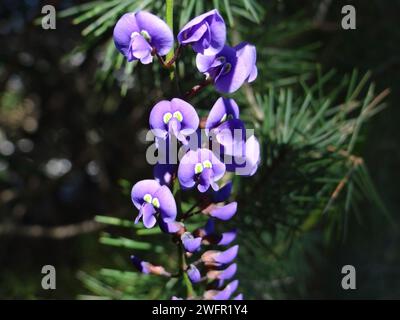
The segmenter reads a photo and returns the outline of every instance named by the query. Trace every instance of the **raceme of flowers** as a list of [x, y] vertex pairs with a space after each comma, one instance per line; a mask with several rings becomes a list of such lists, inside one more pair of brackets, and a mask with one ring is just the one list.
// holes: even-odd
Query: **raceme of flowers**
[[[131, 256], [132, 264], [142, 273], [167, 277], [186, 276], [193, 285], [206, 284], [204, 292], [198, 296], [189, 295], [187, 299], [210, 299], [214, 300], [243, 299], [242, 294], [235, 293], [238, 286], [238, 280], [233, 280], [238, 266], [234, 261], [238, 253], [239, 246], [234, 244], [237, 233], [236, 229], [220, 232], [216, 231], [215, 222], [229, 220], [236, 214], [238, 205], [236, 201], [230, 201], [232, 186], [228, 172], [249, 176], [255, 174], [260, 161], [260, 145], [254, 135], [247, 136], [245, 125], [240, 119], [240, 108], [232, 98], [220, 97], [211, 108], [205, 124], [201, 124], [195, 107], [180, 98], [159, 101], [150, 112], [149, 126], [155, 137], [156, 145], [160, 153], [164, 152], [160, 146], [169, 146], [174, 139], [179, 145], [188, 147], [178, 162], [168, 161], [154, 165], [154, 179], [141, 180], [133, 186], [131, 194], [133, 204], [138, 210], [135, 223], [142, 221], [145, 228], [154, 228], [157, 224], [163, 232], [171, 235], [177, 246], [183, 253], [183, 262], [177, 275], [168, 271], [162, 266], [154, 265], [135, 256]], [[114, 29], [114, 40], [116, 47], [129, 62], [137, 60], [144, 64], [152, 63], [155, 56], [165, 68], [173, 68], [184, 47], [191, 47], [196, 54], [196, 65], [198, 70], [205, 75], [205, 84], [196, 86], [187, 94], [186, 98], [193, 96], [205, 85], [213, 84], [216, 90], [221, 93], [231, 93], [236, 91], [245, 83], [250, 83], [257, 78], [256, 55], [256, 48], [251, 44], [244, 42], [232, 47], [226, 43], [226, 26], [223, 18], [217, 10], [212, 10], [189, 21], [177, 35], [178, 46], [173, 57], [168, 62], [163, 59], [172, 49], [174, 44], [174, 36], [167, 24], [160, 18], [148, 12], [142, 11], [124, 14], [118, 21]], [[179, 190], [183, 192], [190, 190], [197, 198], [194, 206], [185, 212], [181, 212], [181, 202], [176, 195]], [[202, 214], [208, 218], [204, 225], [190, 232], [186, 226], [188, 221], [194, 214]], [[206, 143], [190, 144], [191, 139], [199, 135], [200, 129], [204, 129], [206, 136]], [[213, 148], [209, 148], [211, 142], [216, 143], [218, 152]]]

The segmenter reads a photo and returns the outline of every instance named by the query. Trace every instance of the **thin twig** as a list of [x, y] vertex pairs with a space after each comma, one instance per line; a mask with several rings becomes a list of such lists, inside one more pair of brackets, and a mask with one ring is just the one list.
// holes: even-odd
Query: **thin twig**
[[187, 99], [191, 98], [197, 94], [206, 87], [214, 81], [210, 78], [207, 78], [201, 83], [195, 86], [185, 94], [186, 99]]
[[163, 68], [168, 69], [176, 68], [174, 66], [174, 64], [179, 57], [181, 53], [182, 49], [182, 46], [178, 46], [177, 50], [175, 52], [173, 57], [168, 61], [166, 62], [156, 51], [155, 54], [156, 56]]

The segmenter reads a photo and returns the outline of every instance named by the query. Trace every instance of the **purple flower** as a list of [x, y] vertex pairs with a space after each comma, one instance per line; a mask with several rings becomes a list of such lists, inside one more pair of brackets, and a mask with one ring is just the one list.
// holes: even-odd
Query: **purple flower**
[[220, 240], [216, 243], [219, 245], [228, 245], [233, 242], [236, 238], [237, 234], [237, 230], [235, 229], [232, 230], [227, 232], [222, 233], [221, 236]]
[[143, 180], [136, 183], [132, 188], [131, 197], [136, 208], [139, 209], [139, 214], [135, 220], [135, 224], [143, 217], [143, 223], [146, 228], [152, 228], [156, 223], [156, 214], [160, 213], [162, 220], [175, 220], [177, 212], [175, 200], [170, 190], [167, 186], [161, 186], [156, 180]]
[[239, 119], [239, 108], [237, 104], [234, 99], [228, 98], [220, 97], [214, 104], [209, 113], [205, 125], [205, 129], [210, 130], [218, 127], [222, 123], [229, 119]]
[[236, 263], [233, 263], [225, 269], [223, 270], [211, 270], [207, 272], [207, 278], [211, 280], [228, 280], [232, 278], [235, 274], [237, 270], [237, 266]]
[[230, 283], [222, 290], [221, 291], [215, 290], [209, 290], [204, 293], [204, 299], [209, 300], [228, 300], [231, 296], [233, 292], [235, 292], [238, 286], [238, 280], [235, 280]]
[[216, 9], [214, 9], [195, 18], [186, 24], [179, 33], [177, 38], [181, 45], [187, 45], [191, 44], [195, 52], [206, 55], [215, 55], [223, 49], [226, 39], [226, 28], [225, 23], [222, 17]]
[[162, 56], [167, 54], [173, 46], [173, 33], [165, 22], [156, 16], [148, 12], [142, 11], [124, 14], [118, 21], [114, 28], [114, 42], [117, 48], [126, 58], [129, 62], [135, 60], [140, 60], [141, 63], [148, 64], [153, 61], [153, 55], [155, 52]]
[[183, 100], [175, 98], [170, 101], [164, 100], [157, 103], [150, 112], [150, 126], [155, 136], [161, 139], [165, 139], [169, 136], [175, 136], [180, 141], [185, 144], [187, 144], [186, 136], [187, 136], [193, 133], [197, 130], [199, 123], [199, 118], [193, 106]]
[[244, 123], [239, 118], [239, 107], [233, 99], [224, 98], [220, 97], [215, 103], [210, 111], [209, 115], [206, 122], [205, 128], [208, 135], [211, 139], [217, 142], [222, 146], [223, 153], [230, 155], [234, 155], [241, 152], [245, 143], [246, 135]]
[[209, 214], [213, 217], [226, 221], [232, 218], [235, 213], [236, 213], [237, 209], [237, 202], [232, 202], [228, 204], [223, 206], [214, 206], [211, 210]]
[[196, 237], [196, 238], [189, 232], [184, 232], [181, 236], [181, 240], [184, 247], [186, 251], [192, 253], [197, 251], [200, 249], [202, 238], [200, 237]]
[[184, 155], [179, 165], [178, 172], [178, 178], [181, 185], [185, 188], [192, 188], [196, 183], [199, 191], [204, 192], [208, 190], [210, 186], [215, 190], [219, 190], [219, 186], [215, 183], [222, 178], [225, 172], [225, 166], [210, 150], [202, 148], [203, 149], [191, 150]]
[[202, 256], [201, 255], [201, 260], [208, 266], [213, 266], [218, 267], [225, 264], [228, 264], [233, 261], [236, 257], [238, 252], [239, 247], [240, 246], [236, 245], [224, 251], [211, 250], [204, 252]]
[[242, 43], [234, 47], [225, 46], [218, 54], [211, 56], [197, 54], [196, 60], [196, 64], [199, 71], [205, 74], [212, 79], [217, 90], [222, 93], [232, 93], [237, 90], [246, 82], [250, 83], [256, 79], [258, 71], [256, 65], [256, 47], [247, 43]]
[[247, 176], [251, 176], [255, 174], [257, 170], [261, 160], [260, 155], [260, 145], [256, 137], [252, 134], [246, 141], [243, 147], [242, 153], [241, 155], [237, 154], [229, 160], [227, 162], [226, 167], [227, 171], [234, 172], [238, 175]]
[[189, 278], [192, 283], [197, 283], [201, 281], [201, 276], [200, 272], [196, 266], [192, 264], [188, 267], [187, 274]]
[[233, 242], [236, 238], [237, 234], [237, 230], [235, 229], [232, 230], [227, 232], [222, 232], [224, 233], [220, 234], [215, 233], [214, 219], [210, 218], [207, 222], [205, 226], [202, 228], [196, 229], [194, 232], [195, 235], [203, 238], [202, 243], [206, 245], [213, 244], [226, 246]]
[[207, 119], [205, 127], [210, 137], [221, 145], [221, 159], [223, 159], [228, 171], [234, 171], [239, 175], [252, 176], [256, 171], [260, 161], [260, 145], [254, 135], [247, 138], [245, 128], [243, 123], [239, 118], [239, 107], [233, 99], [219, 98], [215, 103], [211, 110]]

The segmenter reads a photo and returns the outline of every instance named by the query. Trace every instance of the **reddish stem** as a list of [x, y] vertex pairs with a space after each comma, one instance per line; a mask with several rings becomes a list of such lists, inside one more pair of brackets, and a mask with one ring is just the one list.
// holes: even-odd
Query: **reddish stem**
[[206, 87], [214, 81], [210, 78], [207, 78], [201, 83], [195, 86], [185, 94], [186, 99], [187, 98], [191, 98], [197, 94]]
[[178, 59], [180, 55], [182, 50], [182, 46], [180, 45], [179, 45], [172, 58], [167, 62], [159, 55], [155, 49], [152, 50], [154, 51], [153, 55], [157, 55], [156, 56], [163, 67], [167, 69], [171, 69], [176, 60]]

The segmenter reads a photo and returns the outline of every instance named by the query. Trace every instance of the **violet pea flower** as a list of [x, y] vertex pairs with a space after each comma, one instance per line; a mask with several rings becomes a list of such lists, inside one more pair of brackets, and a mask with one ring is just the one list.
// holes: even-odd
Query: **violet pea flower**
[[208, 245], [210, 244], [221, 245], [226, 246], [232, 243], [236, 238], [237, 234], [237, 230], [236, 228], [226, 232], [224, 232], [220, 234], [215, 233], [214, 219], [210, 218], [207, 222], [206, 224], [203, 228], [199, 228], [194, 231], [194, 235], [197, 236], [202, 237], [202, 244]]
[[226, 39], [226, 28], [225, 23], [222, 17], [216, 9], [214, 9], [195, 18], [190, 21], [182, 28], [177, 37], [178, 41], [181, 45], [187, 45], [191, 44], [194, 51], [204, 55], [215, 55], [223, 49]]
[[215, 103], [211, 109], [206, 121], [205, 128], [208, 135], [210, 137], [217, 142], [223, 147], [223, 153], [230, 155], [234, 155], [239, 154], [240, 156], [244, 146], [246, 134], [244, 123], [239, 118], [239, 107], [233, 99], [225, 98], [220, 97]]
[[208, 245], [211, 244], [226, 246], [230, 245], [236, 238], [237, 234], [237, 230], [233, 228], [233, 230], [221, 233], [222, 234], [217, 234], [215, 233], [209, 234], [203, 237], [202, 244]]
[[165, 22], [156, 16], [146, 11], [137, 11], [139, 12], [126, 13], [120, 18], [114, 28], [113, 37], [116, 48], [123, 54], [128, 61], [140, 60], [141, 63], [148, 64], [152, 62], [154, 53], [164, 56], [169, 52], [173, 45], [173, 33]]
[[215, 206], [210, 210], [209, 215], [216, 218], [221, 220], [226, 221], [232, 218], [235, 214], [237, 210], [237, 202], [232, 202], [223, 206]]
[[224, 251], [211, 250], [204, 252], [201, 258], [205, 265], [210, 266], [218, 267], [231, 262], [235, 259], [238, 253], [239, 246], [237, 245], [236, 245]]
[[215, 183], [222, 178], [225, 172], [225, 164], [220, 161], [209, 149], [201, 148], [203, 149], [191, 150], [185, 154], [182, 158], [178, 168], [178, 178], [182, 187], [187, 188], [191, 188], [197, 184], [197, 187], [200, 192], [206, 192], [210, 186], [215, 190], [219, 190], [219, 186]]
[[246, 82], [251, 83], [257, 78], [258, 71], [256, 65], [256, 48], [252, 45], [244, 42], [234, 47], [226, 46], [217, 54], [212, 56], [197, 54], [196, 60], [196, 64], [199, 71], [206, 74], [207, 78], [212, 79], [216, 89], [222, 93], [232, 93], [236, 91]]
[[233, 229], [233, 230], [225, 232], [222, 233], [219, 240], [216, 244], [219, 245], [228, 245], [233, 242], [236, 238], [237, 234], [237, 230], [235, 229]]
[[255, 174], [257, 170], [261, 160], [260, 153], [260, 145], [256, 137], [252, 134], [246, 141], [243, 147], [242, 154], [238, 155], [232, 157], [227, 161], [226, 166], [227, 171], [231, 172], [235, 172], [235, 174], [245, 176], [251, 176]]
[[188, 269], [187, 272], [187, 274], [189, 278], [192, 283], [197, 283], [201, 281], [201, 274], [197, 267], [195, 265], [191, 264]]
[[233, 263], [225, 269], [223, 270], [211, 270], [207, 272], [207, 278], [211, 280], [228, 280], [232, 278], [235, 274], [237, 270], [237, 266], [236, 263]]
[[209, 300], [228, 300], [231, 296], [236, 290], [238, 286], [238, 280], [235, 280], [231, 282], [222, 290], [209, 290], [204, 293], [204, 299]]
[[189, 232], [184, 232], [181, 236], [181, 240], [184, 247], [186, 251], [192, 253], [197, 251], [200, 249], [202, 238], [200, 237], [196, 237], [196, 238]]
[[136, 224], [142, 217], [144, 226], [147, 228], [151, 228], [157, 223], [156, 214], [160, 214], [162, 220], [170, 221], [175, 220], [177, 213], [177, 207], [171, 191], [167, 186], [161, 186], [157, 181], [148, 179], [137, 182], [132, 188], [131, 197], [136, 208], [139, 209], [139, 214], [135, 220]]
[[206, 121], [205, 128], [208, 131], [218, 127], [222, 123], [230, 119], [239, 119], [239, 107], [234, 99], [230, 98], [220, 97], [214, 104], [209, 113]]
[[185, 144], [188, 144], [186, 137], [195, 132], [199, 125], [199, 118], [196, 111], [192, 105], [178, 98], [175, 98], [170, 101], [164, 100], [157, 103], [152, 109], [150, 115], [150, 126], [153, 133], [157, 138], [166, 139], [169, 137], [174, 136], [180, 141]]

